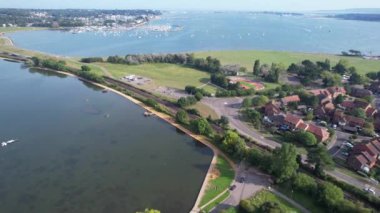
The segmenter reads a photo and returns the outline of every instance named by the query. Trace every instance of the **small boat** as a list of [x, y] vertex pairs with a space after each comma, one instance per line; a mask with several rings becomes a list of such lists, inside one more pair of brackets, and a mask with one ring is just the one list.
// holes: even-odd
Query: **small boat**
[[7, 143], [6, 142], [2, 142], [1, 145], [3, 147], [7, 146]]
[[153, 115], [155, 115], [151, 112], [146, 111], [145, 113], [144, 111], [144, 116], [148, 117]]

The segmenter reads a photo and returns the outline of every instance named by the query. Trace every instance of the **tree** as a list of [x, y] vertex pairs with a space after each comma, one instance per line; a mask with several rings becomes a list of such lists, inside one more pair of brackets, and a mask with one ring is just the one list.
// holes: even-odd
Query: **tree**
[[344, 195], [343, 190], [333, 184], [328, 182], [326, 182], [321, 185], [318, 195], [319, 193], [319, 198], [320, 202], [324, 203], [327, 207], [331, 208], [335, 208], [338, 204], [344, 200]]
[[276, 177], [276, 181], [280, 183], [287, 180], [291, 178], [295, 175], [299, 165], [297, 162], [297, 150], [295, 146], [292, 144], [286, 143], [284, 144], [283, 144], [281, 148], [276, 148], [274, 151], [273, 158], [273, 162], [271, 168], [271, 169], [273, 173]]
[[258, 129], [261, 127], [261, 122], [262, 114], [257, 111], [253, 109], [246, 109], [242, 111], [242, 113], [248, 121], [252, 123], [255, 128]]
[[225, 116], [221, 116], [220, 120], [219, 118], [219, 123], [222, 127], [226, 127], [229, 123], [229, 119]]
[[199, 91], [195, 93], [194, 97], [199, 101], [203, 98], [202, 92], [201, 94]]
[[347, 60], [343, 60], [343, 59], [339, 61], [333, 69], [336, 73], [338, 73], [342, 75], [346, 73], [348, 70], [348, 62]]
[[200, 119], [192, 120], [190, 123], [191, 128], [195, 133], [205, 135], [207, 136], [212, 134], [212, 129], [210, 125], [207, 120], [208, 119], [202, 118], [198, 118]]
[[261, 107], [268, 103], [269, 102], [269, 98], [267, 96], [261, 95], [260, 96], [254, 97], [252, 100], [252, 105], [256, 107]]
[[335, 99], [335, 104], [339, 104], [343, 103], [344, 99], [344, 96], [341, 94], [339, 94]]
[[314, 116], [313, 111], [308, 111], [305, 117], [305, 120], [309, 121], [313, 120]]
[[268, 202], [263, 203], [258, 210], [258, 212], [265, 213], [285, 213], [288, 211], [278, 203], [276, 202], [266, 201]]
[[292, 181], [292, 184], [295, 189], [308, 193], [312, 194], [316, 193], [317, 187], [317, 182], [311, 177], [303, 173], [297, 173], [297, 175], [295, 175]]
[[326, 168], [324, 167], [330, 168], [334, 167], [334, 162], [331, 156], [324, 145], [320, 145], [315, 148], [309, 150], [308, 155], [308, 160], [309, 162], [317, 164], [321, 169]]
[[355, 109], [351, 110], [351, 112], [350, 112], [353, 116], [361, 118], [366, 119], [366, 114], [364, 110], [365, 109], [359, 108], [353, 108]]
[[242, 159], [244, 157], [246, 148], [246, 145], [243, 139], [241, 139], [239, 135], [237, 133], [230, 130], [225, 134], [225, 136], [222, 143], [222, 148], [229, 154], [234, 157], [238, 159]]
[[32, 57], [31, 59], [33, 63], [33, 65], [37, 67], [41, 65], [41, 60], [37, 57]]
[[373, 123], [367, 122], [366, 122], [363, 129], [362, 130], [362, 134], [366, 136], [372, 137], [375, 134], [374, 127]]
[[342, 79], [341, 75], [335, 73], [327, 72], [329, 71], [325, 71], [321, 73], [321, 76], [325, 87], [337, 86], [341, 84], [341, 79]]
[[300, 131], [301, 132], [297, 132], [295, 137], [297, 138], [298, 142], [299, 142], [307, 146], [312, 146], [316, 145], [318, 141], [317, 140], [315, 136], [311, 133], [310, 132]]
[[350, 82], [350, 84], [360, 84], [360, 85], [365, 83], [366, 79], [361, 75], [356, 72], [353, 72], [349, 80]]
[[86, 65], [82, 65], [81, 68], [82, 71], [91, 71], [91, 67], [90, 67]]
[[260, 75], [260, 60], [255, 60], [253, 70], [253, 75], [258, 76]]
[[250, 98], [245, 98], [242, 103], [242, 107], [244, 108], [248, 108], [252, 106], [252, 99]]
[[176, 114], [176, 121], [179, 123], [184, 124], [188, 124], [189, 120], [187, 112], [183, 110], [179, 110]]

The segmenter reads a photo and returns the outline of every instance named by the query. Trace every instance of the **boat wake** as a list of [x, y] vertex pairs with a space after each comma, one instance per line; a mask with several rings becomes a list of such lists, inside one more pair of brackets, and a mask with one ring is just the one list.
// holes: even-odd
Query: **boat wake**
[[12, 140], [8, 140], [8, 141], [1, 142], [1, 147], [6, 147], [6, 146], [15, 142], [17, 142], [17, 140], [13, 139]]

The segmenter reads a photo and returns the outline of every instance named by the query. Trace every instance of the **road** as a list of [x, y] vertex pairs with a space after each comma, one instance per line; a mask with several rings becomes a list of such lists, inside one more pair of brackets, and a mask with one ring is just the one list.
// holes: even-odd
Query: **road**
[[[237, 97], [233, 98], [206, 98], [202, 99], [203, 103], [209, 106], [220, 116], [224, 115], [229, 119], [230, 125], [233, 128], [237, 129], [239, 133], [251, 138], [261, 144], [269, 147], [273, 149], [282, 145], [277, 142], [273, 141], [264, 137], [257, 131], [250, 127], [239, 119], [239, 111], [243, 98]], [[337, 170], [332, 171], [327, 171], [327, 173], [341, 181], [345, 182], [349, 184], [357, 187], [363, 189], [368, 185], [376, 189], [376, 195], [379, 196], [380, 194], [380, 189], [378, 185], [371, 184], [368, 179], [368, 182], [361, 179], [349, 176], [342, 172]], [[338, 152], [339, 148], [343, 142], [349, 138], [350, 134], [337, 130], [339, 131], [336, 131], [337, 137], [333, 144], [329, 146], [329, 152], [333, 154]], [[379, 98], [379, 105], [380, 103], [380, 96]]]
[[211, 107], [218, 115], [222, 116], [226, 116], [229, 120], [230, 126], [233, 128], [238, 130], [240, 134], [241, 134], [254, 140], [259, 143], [272, 149], [282, 146], [280, 144], [272, 140], [270, 140], [264, 137], [257, 131], [250, 127], [245, 123], [241, 121], [240, 117], [239, 112], [243, 98], [234, 97], [236, 98], [203, 98], [202, 101], [205, 104]]
[[[271, 182], [271, 176], [264, 174], [257, 170], [244, 164], [240, 164], [237, 173], [236, 177], [233, 183], [236, 187], [234, 190], [230, 191], [230, 197], [216, 207], [212, 212], [216, 213], [222, 211], [220, 210], [231, 208], [229, 207], [234, 207], [238, 206], [241, 200], [246, 199], [252, 196], [259, 191], [270, 186]], [[245, 180], [242, 182], [240, 181], [243, 176]]]

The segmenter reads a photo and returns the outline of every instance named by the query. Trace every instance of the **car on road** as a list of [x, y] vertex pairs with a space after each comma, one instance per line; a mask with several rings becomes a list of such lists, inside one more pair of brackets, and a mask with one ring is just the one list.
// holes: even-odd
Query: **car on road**
[[365, 190], [363, 191], [365, 191], [374, 195], [376, 195], [376, 193], [374, 189], [372, 188], [367, 187], [363, 189]]
[[349, 153], [347, 152], [342, 152], [342, 155], [345, 156], [349, 156]]
[[230, 191], [234, 191], [232, 190], [236, 189], [236, 185], [232, 185], [230, 188]]

